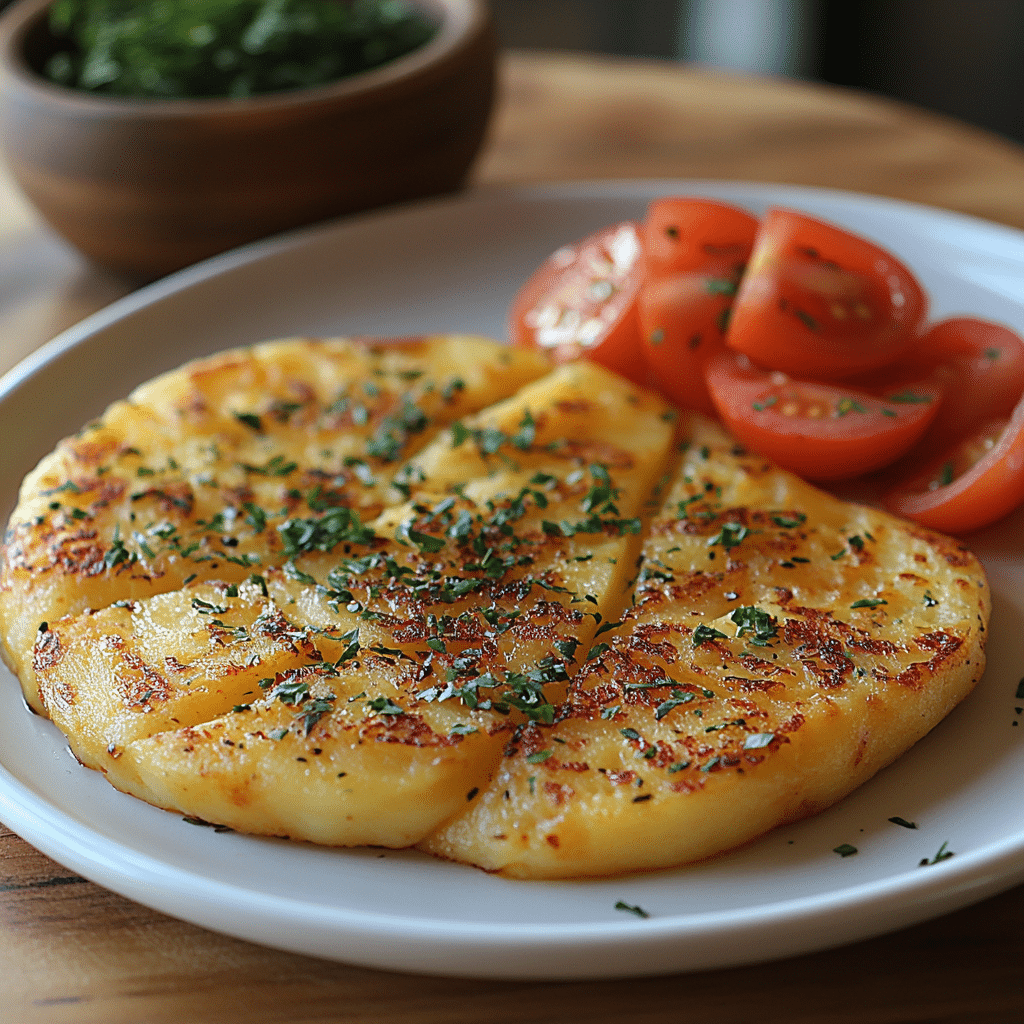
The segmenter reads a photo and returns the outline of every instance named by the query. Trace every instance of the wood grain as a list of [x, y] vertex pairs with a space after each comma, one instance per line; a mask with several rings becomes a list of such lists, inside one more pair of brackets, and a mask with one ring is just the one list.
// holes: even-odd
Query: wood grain
[[489, 144], [476, 168], [476, 181], [497, 183], [620, 178], [682, 177], [776, 182], [852, 190], [926, 203], [1024, 228], [1024, 152], [1018, 146], [955, 121], [861, 93], [788, 80], [736, 75], [654, 61], [641, 62], [591, 56], [516, 55], [505, 66], [502, 98]]
[[62, 869], [6, 830], [0, 832], [0, 930], [5, 967], [0, 984], [0, 1006], [19, 1006], [18, 1022], [74, 1022], [78, 1024], [143, 1021], [147, 1024], [359, 1021], [401, 1024], [527, 1024], [544, 1021], [586, 1021], [590, 1024], [662, 1024], [666, 1021], [757, 1021], [761, 1024], [1007, 1024], [1024, 1019], [1021, 927], [1024, 916], [1024, 887], [932, 922], [879, 939], [782, 962], [689, 975], [639, 980], [557, 984], [427, 978], [371, 971], [265, 949], [165, 917], [108, 892]]
[[[352, 1021], [379, 1024], [537, 1024], [549, 1021], [646, 1024], [681, 1021], [775, 1024], [1014, 1024], [1024, 1018], [1024, 887], [927, 924], [841, 949], [764, 965], [646, 980], [561, 984], [439, 979], [376, 972], [265, 949], [180, 922], [130, 902], [74, 875], [0, 827], [0, 1020], [14, 1024], [118, 1024], [176, 1024]], [[686, 177], [764, 180], [850, 189], [924, 202], [1024, 228], [1024, 152], [1007, 142], [948, 120], [855, 93], [647, 62], [625, 62], [594, 57], [515, 54], [505, 62], [501, 105], [474, 181], [495, 184], [599, 178]], [[83, 263], [43, 228], [0, 171], [0, 368], [6, 368], [61, 329], [128, 290], [128, 282]]]

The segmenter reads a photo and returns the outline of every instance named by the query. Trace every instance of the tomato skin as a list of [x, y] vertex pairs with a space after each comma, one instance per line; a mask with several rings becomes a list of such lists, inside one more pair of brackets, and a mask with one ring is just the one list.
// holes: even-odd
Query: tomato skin
[[637, 223], [627, 222], [611, 225], [553, 253], [519, 290], [510, 308], [509, 334], [514, 344], [548, 350], [558, 364], [582, 357], [591, 359], [642, 385], [647, 382], [647, 369], [643, 359], [637, 297], [645, 273]]
[[[839, 480], [869, 472], [892, 462], [916, 443], [936, 414], [941, 400], [941, 391], [930, 378], [913, 386], [914, 401], [907, 401], [904, 387], [869, 391], [820, 382], [793, 379], [778, 371], [760, 370], [743, 357], [726, 350], [711, 359], [707, 366], [707, 385], [718, 412], [729, 431], [746, 446], [765, 455], [783, 467], [811, 480]], [[891, 392], [899, 392], [904, 400], [887, 400]]]
[[[899, 485], [884, 496], [884, 503], [891, 511], [933, 529], [948, 533], [963, 534], [991, 524], [1006, 515], [1024, 501], [1024, 399], [1014, 409], [1009, 421], [990, 422], [977, 429], [911, 479]], [[941, 484], [941, 471], [947, 464], [957, 473], [964, 465], [968, 466], [947, 484]]]
[[698, 271], [717, 272], [716, 276], [725, 276], [748, 262], [757, 228], [757, 220], [744, 210], [716, 201], [693, 197], [670, 197], [653, 201], [648, 208], [641, 233], [648, 273], [651, 277]]
[[737, 296], [728, 331], [727, 344], [763, 366], [799, 376], [837, 381], [884, 366], [897, 360], [915, 338], [926, 310], [926, 296], [910, 270], [891, 254], [872, 243], [833, 226], [791, 211], [772, 209], [763, 218], [748, 267]]
[[724, 332], [740, 280], [752, 248], [758, 221], [747, 212], [719, 202], [699, 198], [675, 197], [651, 202], [642, 229], [647, 279], [639, 294], [639, 315], [647, 361], [655, 385], [662, 393], [680, 405], [714, 415], [715, 410], [705, 384], [704, 371], [707, 361], [724, 346]]
[[915, 344], [911, 354], [919, 366], [932, 364], [946, 385], [946, 396], [938, 415], [921, 442], [922, 451], [943, 451], [991, 420], [1008, 418], [1024, 393], [1024, 340], [1008, 327], [968, 317], [958, 317], [943, 320], [931, 326]]
[[641, 290], [639, 298], [639, 315], [647, 363], [657, 387], [664, 395], [678, 404], [714, 416], [716, 412], [705, 382], [705, 367], [710, 358], [724, 349], [724, 326], [731, 307], [735, 286], [715, 289], [715, 284], [731, 285], [726, 278], [709, 278], [707, 274], [690, 273], [664, 276], [649, 281]]

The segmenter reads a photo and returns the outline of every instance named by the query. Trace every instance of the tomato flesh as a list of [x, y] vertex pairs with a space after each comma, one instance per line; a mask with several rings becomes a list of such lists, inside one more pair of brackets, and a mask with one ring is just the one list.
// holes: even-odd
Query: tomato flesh
[[671, 197], [653, 201], [648, 208], [641, 234], [648, 274], [652, 277], [668, 274], [695, 272], [719, 272], [719, 276], [729, 276], [748, 262], [757, 228], [757, 220], [747, 212], [717, 201], [692, 197]]
[[748, 447], [763, 454], [785, 468], [816, 481], [845, 479], [883, 467], [911, 448], [922, 435], [938, 410], [942, 392], [930, 377], [911, 387], [881, 388], [875, 393], [821, 382], [794, 379], [781, 372], [758, 369], [742, 356], [726, 351], [712, 358], [707, 365], [707, 386], [718, 413], [731, 432]]
[[637, 296], [644, 274], [638, 224], [631, 222], [612, 225], [552, 254], [521, 288], [510, 310], [510, 332], [513, 343], [548, 350], [559, 364], [585, 356], [643, 384], [647, 378], [640, 337]]
[[895, 362], [914, 339], [926, 309], [925, 294], [911, 272], [894, 256], [874, 244], [835, 227], [791, 211], [775, 209], [767, 213], [759, 229], [751, 258], [736, 299], [727, 336], [727, 344], [761, 365], [795, 375], [836, 381]]

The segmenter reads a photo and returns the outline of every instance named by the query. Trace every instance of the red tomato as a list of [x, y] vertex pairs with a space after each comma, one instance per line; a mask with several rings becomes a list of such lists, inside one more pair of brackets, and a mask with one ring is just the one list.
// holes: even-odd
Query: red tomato
[[776, 209], [768, 212], [761, 224], [748, 267], [735, 302], [726, 343], [761, 365], [801, 376], [837, 380], [881, 367], [895, 361], [914, 338], [925, 313], [926, 297], [911, 272], [893, 256], [872, 243], [832, 226], [791, 211]]
[[832, 480], [846, 478], [877, 469], [895, 460], [918, 440], [938, 410], [942, 392], [930, 378], [913, 386], [881, 389], [876, 393], [829, 384], [792, 379], [782, 372], [762, 370], [751, 365], [748, 359], [725, 351], [709, 361], [707, 368], [707, 386], [720, 416], [731, 432], [746, 446], [765, 455], [784, 467], [812, 480]]
[[729, 278], [713, 278], [697, 272], [659, 277], [649, 281], [641, 290], [639, 298], [639, 314], [647, 363], [652, 370], [657, 387], [668, 397], [680, 405], [714, 415], [715, 409], [705, 383], [705, 367], [711, 357], [724, 349], [724, 332], [736, 287], [735, 281]]
[[637, 295], [644, 273], [637, 223], [625, 222], [608, 227], [552, 254], [520, 289], [510, 310], [510, 335], [515, 344], [547, 349], [560, 364], [583, 356], [600, 363], [641, 384], [648, 378], [640, 338], [640, 327], [637, 309]]
[[951, 533], [969, 532], [994, 522], [1024, 502], [1024, 400], [1015, 407], [1010, 419], [991, 422], [978, 429], [924, 469], [915, 477], [891, 491], [885, 496], [885, 503], [890, 510], [933, 529]]
[[693, 198], [667, 198], [651, 203], [641, 232], [648, 278], [639, 296], [639, 314], [647, 361], [658, 389], [678, 404], [714, 415], [715, 411], [704, 380], [704, 368], [709, 358], [724, 347], [724, 334], [737, 288], [753, 244], [758, 222], [746, 212], [715, 201]]
[[650, 276], [695, 271], [715, 271], [720, 276], [732, 276], [732, 271], [745, 265], [749, 258], [757, 226], [757, 220], [747, 212], [719, 202], [698, 198], [666, 198], [653, 201], [648, 208], [641, 235], [648, 272]]
[[989, 421], [1008, 418], [1024, 392], [1024, 340], [1007, 327], [967, 317], [946, 319], [932, 326], [914, 347], [913, 353], [920, 365], [937, 364], [937, 373], [946, 386], [943, 404], [935, 420], [922, 440], [922, 449], [929, 453], [942, 452]]

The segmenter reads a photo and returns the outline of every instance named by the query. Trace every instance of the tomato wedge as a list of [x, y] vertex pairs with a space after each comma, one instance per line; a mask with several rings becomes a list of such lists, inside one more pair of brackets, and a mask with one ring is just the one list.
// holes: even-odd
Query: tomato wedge
[[757, 220], [747, 212], [717, 201], [692, 197], [671, 197], [653, 201], [648, 208], [641, 234], [648, 274], [653, 277], [665, 274], [697, 271], [732, 277], [734, 271], [743, 267], [749, 258], [758, 224]]
[[710, 200], [695, 198], [666, 198], [650, 204], [642, 230], [647, 278], [639, 297], [639, 314], [647, 362], [659, 390], [678, 404], [713, 415], [715, 411], [706, 387], [704, 369], [709, 358], [723, 348], [725, 331], [738, 285], [753, 245], [758, 221], [743, 210]]
[[707, 365], [707, 387], [721, 418], [732, 433], [746, 446], [771, 458], [785, 468], [813, 480], [838, 480], [878, 469], [899, 457], [920, 438], [938, 410], [942, 391], [930, 377], [911, 387], [903, 384], [874, 393], [833, 384], [793, 379], [781, 372], [758, 369], [743, 356], [727, 351], [712, 358]]
[[643, 385], [648, 374], [643, 359], [636, 299], [644, 274], [639, 227], [634, 221], [611, 225], [553, 253], [520, 289], [510, 309], [510, 334], [514, 344], [547, 349], [560, 364], [582, 356], [594, 360]]
[[896, 487], [885, 496], [884, 502], [891, 511], [936, 530], [958, 534], [973, 531], [996, 521], [1024, 502], [1024, 400], [1017, 404], [1010, 419], [996, 420], [982, 426], [923, 469], [918, 475]]
[[914, 340], [926, 308], [926, 296], [911, 272], [894, 256], [870, 242], [830, 225], [791, 211], [773, 209], [764, 217], [732, 312], [726, 344], [763, 366], [797, 375], [835, 381], [893, 363]]
[[711, 357], [724, 349], [725, 329], [737, 283], [726, 277], [717, 278], [698, 273], [667, 275], [650, 281], [640, 290], [639, 314], [647, 363], [659, 390], [676, 403], [712, 415], [716, 412], [705, 382], [705, 367]]
[[1008, 327], [968, 317], [945, 319], [933, 325], [914, 347], [911, 354], [921, 366], [933, 363], [941, 380], [947, 385], [943, 405], [922, 441], [922, 447], [930, 453], [943, 451], [990, 421], [1008, 418], [1024, 393], [1024, 340]]

